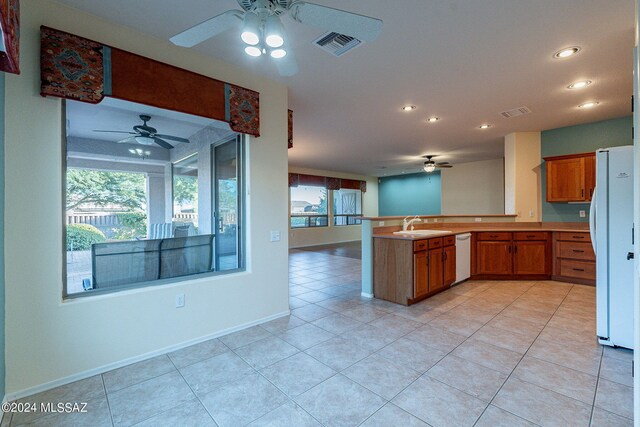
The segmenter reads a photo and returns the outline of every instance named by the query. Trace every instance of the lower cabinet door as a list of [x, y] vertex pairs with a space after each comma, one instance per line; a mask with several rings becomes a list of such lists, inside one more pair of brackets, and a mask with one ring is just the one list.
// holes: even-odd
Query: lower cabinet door
[[428, 293], [428, 251], [421, 251], [414, 254], [414, 298], [420, 297]]
[[514, 246], [514, 274], [519, 275], [539, 275], [549, 274], [547, 258], [547, 242], [543, 241], [517, 241]]
[[433, 249], [428, 252], [429, 262], [429, 293], [443, 288], [444, 284], [444, 273], [443, 269], [444, 263], [443, 264], [444, 251], [444, 248]]
[[455, 282], [456, 276], [456, 251], [455, 246], [449, 246], [444, 248], [444, 286], [448, 287]]
[[513, 261], [511, 245], [511, 241], [477, 241], [476, 262], [477, 274], [496, 275], [511, 275], [513, 270]]

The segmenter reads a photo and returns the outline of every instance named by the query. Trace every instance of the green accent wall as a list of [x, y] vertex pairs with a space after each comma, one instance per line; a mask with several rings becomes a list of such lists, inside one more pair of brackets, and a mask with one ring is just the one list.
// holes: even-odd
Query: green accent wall
[[[555, 156], [580, 153], [594, 152], [598, 149], [633, 144], [632, 132], [633, 122], [633, 115], [621, 118], [549, 130], [541, 132], [541, 151], [542, 157]], [[542, 219], [546, 222], [588, 222], [589, 204], [546, 203], [546, 165], [543, 160], [542, 165]], [[579, 210], [585, 210], [588, 215], [584, 218], [579, 218]]]
[[4, 260], [4, 231], [5, 181], [4, 177], [5, 151], [4, 147], [5, 125], [5, 76], [3, 72], [0, 72], [0, 225], [0, 319], [0, 399], [4, 397], [5, 393], [5, 283]]
[[421, 173], [384, 177], [379, 179], [378, 195], [379, 199], [379, 216], [436, 215], [441, 214], [441, 180], [440, 171], [429, 174], [425, 173]]

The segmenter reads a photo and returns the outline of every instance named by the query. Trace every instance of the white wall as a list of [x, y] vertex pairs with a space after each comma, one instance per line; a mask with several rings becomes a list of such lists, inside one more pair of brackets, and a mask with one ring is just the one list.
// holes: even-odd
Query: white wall
[[[361, 240], [361, 226], [357, 225], [349, 226], [332, 227], [334, 226], [302, 229], [289, 229], [289, 247], [294, 248], [312, 246], [335, 243], [357, 241]], [[367, 190], [363, 195], [363, 216], [378, 216], [378, 178], [338, 172], [305, 168], [290, 167], [288, 172], [295, 173], [325, 176], [348, 179], [365, 180], [367, 183]]]
[[[6, 391], [11, 397], [96, 372], [129, 360], [288, 311], [288, 244], [285, 232], [282, 242], [269, 243], [269, 230], [287, 230], [287, 90], [285, 86], [250, 74], [240, 69], [123, 27], [117, 27], [94, 17], [56, 3], [41, 0], [22, 2], [21, 51], [22, 75], [6, 75], [6, 215], [5, 219], [6, 273]], [[47, 25], [259, 91], [261, 103], [261, 137], [248, 142], [248, 267], [245, 273], [186, 281], [174, 284], [64, 301], [62, 297], [62, 153], [61, 100], [42, 98], [39, 94], [39, 25]], [[186, 293], [186, 307], [174, 309], [176, 293]]]
[[442, 215], [466, 214], [504, 214], [504, 158], [459, 164], [450, 169], [441, 169]]
[[505, 214], [517, 214], [516, 221], [523, 222], [537, 222], [542, 220], [541, 195], [541, 132], [517, 132], [505, 136]]

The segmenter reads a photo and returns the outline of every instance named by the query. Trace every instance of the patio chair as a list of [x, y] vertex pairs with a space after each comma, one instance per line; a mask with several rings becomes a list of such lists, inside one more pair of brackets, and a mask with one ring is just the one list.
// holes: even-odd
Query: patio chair
[[173, 223], [159, 223], [157, 224], [150, 224], [149, 226], [147, 239], [151, 240], [154, 239], [161, 239], [168, 238], [172, 237], [173, 231]]

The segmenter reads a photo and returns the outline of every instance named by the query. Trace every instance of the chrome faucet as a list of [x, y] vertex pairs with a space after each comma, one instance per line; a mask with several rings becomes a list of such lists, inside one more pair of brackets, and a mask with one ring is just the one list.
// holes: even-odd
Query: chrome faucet
[[410, 225], [413, 232], [414, 228], [413, 222], [421, 222], [422, 220], [416, 215], [410, 220], [408, 220], [409, 216], [405, 217], [403, 221], [403, 231], [407, 231], [409, 227]]

